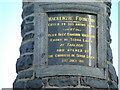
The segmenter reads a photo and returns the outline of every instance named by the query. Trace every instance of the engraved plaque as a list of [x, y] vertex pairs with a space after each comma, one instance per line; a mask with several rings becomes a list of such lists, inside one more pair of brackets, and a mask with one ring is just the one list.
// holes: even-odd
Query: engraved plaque
[[75, 13], [48, 13], [48, 65], [79, 65], [90, 66], [94, 67], [96, 64], [96, 15], [89, 14]]

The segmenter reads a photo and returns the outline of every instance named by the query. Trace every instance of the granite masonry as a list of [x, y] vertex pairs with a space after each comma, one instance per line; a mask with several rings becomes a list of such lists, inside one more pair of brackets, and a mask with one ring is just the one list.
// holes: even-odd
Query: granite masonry
[[[114, 61], [113, 60], [112, 51], [110, 45], [112, 40], [110, 34], [111, 21], [109, 17], [110, 17], [111, 11], [110, 12], [111, 6], [111, 2], [104, 2], [101, 0], [101, 2], [23, 2], [23, 8], [22, 17], [23, 21], [21, 25], [21, 31], [22, 41], [20, 49], [20, 56], [17, 60], [16, 67], [17, 76], [15, 82], [14, 80], [13, 87], [14, 89], [19, 88], [25, 88], [29, 89], [34, 88], [57, 88], [55, 89], [64, 88], [72, 88], [103, 89], [117, 89], [118, 87], [118, 78], [116, 74], [115, 68], [112, 65]], [[58, 13], [62, 13], [62, 14], [58, 14], [64, 17], [66, 17], [63, 15], [72, 16], [73, 16], [73, 14], [78, 16], [79, 13], [86, 14], [89, 16], [87, 17], [92, 17], [92, 16], [96, 17], [96, 28], [93, 30], [96, 30], [95, 34], [96, 42], [93, 46], [92, 48], [96, 47], [94, 51], [88, 51], [92, 53], [96, 51], [95, 59], [93, 61], [96, 63], [90, 66], [86, 61], [85, 64], [80, 64], [83, 62], [82, 61], [78, 64], [72, 62], [72, 64], [68, 63], [64, 63], [58, 62], [54, 63], [48, 62], [51, 60], [48, 54], [53, 52], [54, 48], [54, 46], [48, 53], [48, 46], [50, 45], [48, 36], [49, 32], [55, 28], [57, 31], [57, 26], [50, 28], [49, 23], [57, 23], [55, 22], [48, 22], [48, 18], [50, 18], [52, 13], [54, 13], [53, 17], [57, 17]], [[63, 27], [58, 27], [66, 30], [68, 30]], [[78, 27], [73, 27], [76, 28], [80, 28]], [[59, 44], [53, 43], [57, 45]], [[60, 61], [60, 57], [59, 59], [58, 61]]]

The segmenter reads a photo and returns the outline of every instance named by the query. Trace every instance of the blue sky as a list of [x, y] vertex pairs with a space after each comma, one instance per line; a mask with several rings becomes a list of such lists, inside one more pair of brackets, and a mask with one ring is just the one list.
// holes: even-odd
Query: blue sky
[[[0, 89], [3, 88], [11, 88], [12, 86], [12, 84], [16, 77], [16, 73], [15, 66], [17, 59], [19, 56], [19, 48], [21, 44], [21, 33], [20, 35], [21, 29], [20, 27], [22, 22], [21, 16], [22, 10], [22, 3], [20, 2], [2, 2], [3, 0], [0, 3], [0, 72], [1, 70], [0, 79]], [[112, 13], [110, 18], [111, 18], [112, 22], [111, 33], [112, 41], [111, 48], [112, 46], [113, 56], [113, 64], [115, 67], [118, 74], [118, 4], [117, 2], [113, 2], [112, 9]]]

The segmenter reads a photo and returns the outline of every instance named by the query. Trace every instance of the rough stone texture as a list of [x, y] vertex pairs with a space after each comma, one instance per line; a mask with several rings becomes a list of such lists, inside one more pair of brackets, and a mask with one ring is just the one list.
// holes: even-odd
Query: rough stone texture
[[32, 2], [27, 1], [29, 2], [24, 2], [24, 0], [23, 1], [22, 5], [23, 3], [23, 7], [24, 7], [32, 3]]
[[53, 78], [48, 80], [50, 86], [55, 86], [59, 87], [68, 86], [74, 86], [74, 87], [78, 85], [78, 79], [76, 78]]
[[26, 83], [26, 88], [42, 88], [43, 84], [41, 83], [43, 82], [42, 79], [35, 79], [33, 80], [28, 80]]
[[111, 21], [109, 17], [107, 17], [106, 22], [107, 20], [107, 26], [109, 30], [111, 27], [112, 22]]
[[112, 50], [109, 44], [107, 46], [107, 61], [111, 62], [112, 64], [113, 62]]
[[21, 25], [21, 34], [22, 38], [24, 34], [22, 31], [24, 30], [25, 23], [26, 24], [25, 20], [24, 19]]
[[[33, 54], [29, 55], [26, 55], [27, 52], [27, 54], [32, 53], [34, 53], [34, 40], [33, 42], [34, 34], [34, 29], [36, 29], [34, 25], [37, 25], [36, 20], [34, 16], [37, 16], [36, 7], [34, 10], [34, 4], [31, 2], [23, 2], [23, 11], [22, 15], [23, 21], [21, 25], [21, 35], [23, 38], [23, 42], [20, 48], [20, 52], [21, 56], [20, 57], [17, 61], [16, 66], [16, 71], [18, 74], [16, 79], [13, 85], [14, 88], [27, 88], [33, 90], [30, 88], [42, 88], [50, 86], [53, 87], [71, 87], [71, 86], [73, 87], [71, 90], [74, 90], [76, 87], [81, 85], [81, 86], [85, 87], [98, 88], [117, 88], [117, 85], [118, 81], [116, 73], [114, 68], [112, 65], [108, 65], [109, 76], [110, 80], [108, 82], [107, 78], [106, 80], [101, 80], [97, 78], [86, 77], [82, 78], [82, 77], [78, 79], [78, 77], [67, 77], [69, 78], [62, 76], [63, 77], [58, 76], [60, 77], [55, 76], [57, 77], [44, 77], [44, 79], [39, 77], [39, 78], [35, 76], [36, 77], [32, 76], [37, 74], [33, 71], [34, 70], [33, 65], [33, 59], [34, 55]], [[105, 3], [106, 11], [108, 14], [108, 16], [103, 16], [106, 17], [106, 22], [105, 22], [107, 25], [106, 31], [107, 41], [109, 43], [107, 47], [107, 61], [112, 62], [110, 63], [114, 62], [111, 60], [113, 59], [112, 55], [112, 51], [109, 44], [111, 43], [110, 29], [111, 27], [111, 19], [110, 21], [109, 16], [111, 13], [110, 9], [111, 7], [111, 2], [103, 2]], [[44, 14], [41, 14], [39, 22], [46, 23], [42, 20], [41, 16], [44, 16]], [[44, 58], [46, 54], [44, 53], [42, 53], [40, 57], [41, 57], [40, 59]], [[69, 7], [69, 4], [65, 4], [62, 6], [64, 7], [64, 5], [68, 5]], [[42, 27], [42, 31], [44, 28], [46, 27]], [[42, 35], [41, 34], [39, 38], [41, 38]], [[70, 90], [70, 89], [65, 88], [67, 89], [64, 90]], [[94, 7], [91, 11], [95, 9]], [[48, 4], [47, 2], [46, 5]], [[94, 69], [93, 72], [94, 74]], [[50, 6], [49, 8], [51, 8]], [[84, 8], [86, 8], [85, 6]], [[84, 88], [83, 90], [85, 90]], [[87, 90], [89, 90], [88, 88]], [[68, 6], [65, 6], [66, 7]], [[64, 12], [64, 9], [63, 10]], [[39, 27], [39, 24], [38, 25]], [[30, 41], [27, 41], [28, 40]], [[24, 81], [21, 81], [22, 80]], [[81, 81], [78, 81], [79, 80]]]
[[118, 84], [118, 78], [116, 74], [115, 68], [112, 66], [114, 65], [108, 64], [108, 68], [109, 76], [111, 80], [117, 82]]
[[25, 55], [21, 57], [17, 60], [16, 67], [16, 71], [17, 73], [22, 70], [27, 69], [31, 67], [33, 63], [33, 55]]
[[111, 2], [105, 2], [107, 1], [103, 2], [111, 8], [112, 4]]
[[23, 8], [23, 12], [22, 16], [24, 19], [24, 17], [33, 13], [34, 13], [34, 4], [31, 5], [27, 7]]
[[26, 43], [22, 45], [21, 44], [20, 50], [20, 54], [26, 53], [29, 52], [33, 52], [34, 50], [34, 41], [30, 41]]
[[27, 78], [31, 78], [33, 75], [33, 70], [28, 70], [30, 71], [24, 71], [20, 73], [19, 72], [18, 78], [20, 79]]
[[33, 21], [34, 20], [34, 16], [29, 16], [31, 17], [26, 18], [26, 21], [29, 22]]
[[[14, 82], [13, 84], [13, 88], [21, 88], [25, 88], [25, 82], [21, 81], [17, 82]], [[15, 90], [17, 89], [13, 89]]]
[[95, 88], [108, 88], [107, 82], [104, 80], [95, 79], [87, 78], [81, 78], [80, 81], [81, 85], [88, 86]]
[[34, 38], [34, 34], [32, 33], [29, 34], [24, 37], [23, 36], [23, 41], [28, 40]]
[[110, 17], [111, 14], [111, 9], [110, 11], [111, 8], [110, 7], [106, 7], [106, 10], [108, 11], [106, 11]]
[[109, 82], [108, 83], [110, 88], [112, 88], [116, 90], [117, 90], [118, 86], [116, 82], [111, 82], [113, 81]]
[[[21, 35], [24, 36], [25, 33], [29, 32], [34, 30], [34, 23], [25, 24], [25, 22], [22, 23]], [[25, 24], [25, 25], [24, 24]]]
[[110, 33], [110, 30], [106, 30], [107, 36], [107, 42], [111, 43], [112, 41]]

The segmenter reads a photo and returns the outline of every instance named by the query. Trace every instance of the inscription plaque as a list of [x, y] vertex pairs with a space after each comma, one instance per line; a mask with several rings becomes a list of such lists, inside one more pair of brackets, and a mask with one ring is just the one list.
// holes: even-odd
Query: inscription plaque
[[75, 13], [48, 13], [48, 65], [79, 65], [90, 66], [94, 67], [96, 64], [96, 15], [89, 14]]

